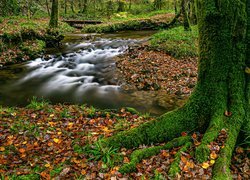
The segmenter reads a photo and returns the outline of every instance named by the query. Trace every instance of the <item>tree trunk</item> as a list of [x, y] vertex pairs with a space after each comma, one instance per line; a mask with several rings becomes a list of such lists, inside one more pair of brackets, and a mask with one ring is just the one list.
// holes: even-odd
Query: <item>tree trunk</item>
[[184, 28], [186, 31], [190, 31], [191, 29], [189, 19], [186, 11], [187, 9], [187, 0], [182, 0], [181, 5], [181, 9], [183, 17], [183, 22]]
[[67, 14], [67, 0], [64, 0], [64, 14]]
[[48, 0], [46, 0], [46, 7], [49, 17], [50, 15], [50, 10], [48, 2]]
[[58, 18], [59, 14], [58, 16], [59, 12], [58, 5], [58, 0], [53, 0], [52, 3], [51, 17], [50, 19], [49, 26], [52, 28], [57, 28], [58, 26]]
[[[250, 67], [245, 67], [250, 64], [249, 55], [249, 13], [250, 9], [249, 0], [229, 0], [219, 3], [218, 0], [197, 0], [199, 39], [199, 62], [198, 81], [194, 91], [186, 104], [182, 107], [176, 110], [167, 113], [157, 119], [130, 130], [119, 133], [109, 138], [103, 140], [103, 144], [107, 146], [118, 147], [126, 147], [128, 148], [137, 147], [141, 144], [147, 144], [168, 141], [178, 136], [184, 131], [188, 132], [197, 131], [205, 132], [200, 146], [196, 150], [196, 159], [201, 162], [206, 161], [210, 151], [207, 145], [218, 137], [219, 132], [222, 130], [227, 133], [227, 137], [224, 148], [220, 150], [220, 154], [213, 168], [213, 179], [231, 179], [229, 167], [233, 150], [242, 125], [244, 126], [248, 136], [250, 131], [249, 105], [250, 85]], [[149, 157], [137, 152], [138, 157]], [[246, 42], [247, 21], [248, 27], [247, 41]], [[127, 165], [126, 169], [133, 169]], [[134, 163], [129, 165], [134, 167]], [[132, 156], [136, 159], [135, 155]], [[246, 8], [248, 12], [247, 16]]]
[[72, 0], [70, 2], [71, 11], [74, 13], [75, 13], [74, 6], [74, 1]]

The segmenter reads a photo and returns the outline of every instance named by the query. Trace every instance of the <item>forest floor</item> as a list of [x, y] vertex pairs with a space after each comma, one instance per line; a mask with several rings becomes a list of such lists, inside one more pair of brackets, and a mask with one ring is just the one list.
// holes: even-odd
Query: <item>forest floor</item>
[[[98, 140], [101, 137], [108, 137], [120, 131], [136, 127], [141, 124], [154, 119], [147, 114], [136, 114], [134, 110], [124, 108], [117, 110], [100, 110], [82, 105], [51, 105], [45, 102], [39, 102], [33, 101], [25, 108], [1, 108], [0, 115], [1, 119], [0, 124], [0, 169], [1, 179], [73, 179], [147, 179], [169, 179], [167, 173], [180, 147], [167, 150], [162, 150], [158, 155], [145, 159], [136, 166], [136, 172], [131, 173], [124, 175], [118, 171], [122, 164], [130, 162], [130, 154], [136, 149], [108, 149], [101, 146]], [[182, 136], [191, 135], [193, 140], [192, 146], [185, 152], [181, 152], [181, 159], [179, 164], [180, 172], [176, 178], [187, 179], [211, 179], [212, 168], [215, 161], [221, 148], [224, 148], [224, 141], [226, 137], [225, 131], [222, 131], [216, 141], [210, 143], [211, 152], [209, 161], [202, 163], [197, 163], [193, 155], [195, 147], [199, 145], [202, 135], [198, 132], [191, 133], [183, 131]], [[234, 179], [250, 179], [250, 162], [248, 156], [250, 151], [241, 147], [237, 147], [232, 159], [231, 171], [233, 175]], [[146, 148], [148, 146], [142, 145], [138, 149]], [[92, 148], [85, 146], [90, 144], [93, 144]]]
[[[136, 127], [141, 124], [155, 119], [148, 114], [141, 114], [130, 108], [124, 108], [117, 110], [100, 110], [83, 105], [50, 105], [48, 102], [32, 100], [28, 106], [24, 108], [9, 107], [1, 107], [0, 112], [0, 169], [1, 179], [68, 179], [72, 178], [77, 179], [135, 179], [170, 179], [167, 173], [171, 164], [175, 160], [175, 155], [181, 147], [165, 150], [161, 150], [159, 154], [143, 160], [136, 167], [136, 172], [123, 175], [118, 171], [122, 164], [130, 162], [130, 155], [135, 149], [108, 149], [101, 146], [99, 139], [105, 137], [109, 137], [121, 131]], [[134, 89], [160, 91], [162, 90], [173, 95], [188, 97], [196, 81], [197, 73], [197, 58], [181, 59], [175, 59], [163, 52], [150, 50], [147, 46], [129, 49], [124, 55], [117, 58], [119, 73], [125, 77], [121, 82], [125, 90]], [[222, 130], [216, 141], [210, 143], [210, 147], [211, 153], [208, 162], [198, 163], [195, 159], [194, 154], [194, 150], [200, 143], [202, 136], [199, 132], [182, 132], [182, 136], [192, 135], [193, 142], [192, 146], [186, 152], [182, 152], [179, 165], [180, 172], [175, 179], [211, 179], [212, 173], [212, 168], [221, 148], [224, 148], [224, 141], [226, 138], [226, 131]], [[250, 149], [245, 149], [237, 146], [232, 159], [231, 171], [234, 179], [250, 179], [250, 161], [248, 157], [250, 153]], [[149, 146], [141, 145], [138, 149], [145, 148]]]
[[[171, 164], [174, 160], [176, 154], [181, 147], [165, 150], [161, 150], [159, 154], [143, 160], [136, 167], [136, 172], [123, 175], [118, 171], [122, 164], [130, 162], [130, 155], [135, 149], [108, 149], [101, 146], [99, 139], [105, 137], [109, 137], [116, 133], [130, 128], [134, 128], [143, 123], [153, 120], [156, 117], [152, 117], [148, 114], [141, 114], [130, 108], [124, 108], [117, 110], [101, 110], [84, 105], [72, 105], [62, 104], [52, 105], [44, 101], [36, 101], [34, 98], [26, 108], [10, 107], [0, 107], [0, 179], [110, 179], [114, 180], [119, 179], [170, 179], [167, 174]], [[188, 58], [188, 57], [177, 59], [161, 51], [152, 50], [148, 45], [138, 47], [129, 48], [126, 53], [116, 58], [118, 70], [116, 76], [120, 81], [118, 82], [124, 90], [158, 91], [159, 92], [167, 93], [174, 98], [187, 99], [192, 91], [197, 79], [197, 58]], [[226, 137], [226, 131], [222, 130], [216, 141], [210, 143], [210, 147], [211, 153], [208, 162], [198, 163], [195, 159], [194, 154], [194, 150], [200, 143], [203, 134], [196, 132], [183, 132], [181, 136], [192, 135], [193, 142], [191, 147], [185, 152], [182, 151], [179, 164], [180, 172], [175, 179], [211, 179], [213, 166], [218, 156], [220, 149], [224, 148], [224, 141]], [[239, 146], [235, 150], [232, 160], [231, 171], [234, 179], [250, 179], [250, 150]], [[5, 21], [11, 26], [19, 22]], [[143, 145], [136, 149], [146, 148], [148, 146]]]

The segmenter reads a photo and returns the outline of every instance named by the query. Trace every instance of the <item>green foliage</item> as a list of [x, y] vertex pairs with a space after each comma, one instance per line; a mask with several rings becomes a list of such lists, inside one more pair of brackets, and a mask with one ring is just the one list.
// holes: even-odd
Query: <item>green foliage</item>
[[163, 50], [168, 53], [175, 57], [179, 58], [186, 57], [193, 57], [198, 56], [198, 31], [196, 26], [192, 26], [192, 31], [184, 31], [184, 29], [182, 26], [174, 28], [167, 30], [165, 30], [154, 35], [150, 41], [150, 45], [152, 48], [157, 49]]
[[27, 105], [27, 109], [28, 108], [36, 110], [40, 110], [40, 109], [44, 108], [50, 104], [46, 101], [42, 99], [40, 100], [39, 100], [35, 97], [34, 96], [31, 100], [29, 105]]
[[153, 20], [149, 19], [141, 19], [143, 20], [136, 19], [132, 19], [134, 20], [123, 21], [119, 22], [109, 23], [97, 25], [91, 25], [85, 26], [82, 30], [83, 32], [94, 33], [92, 32], [98, 33], [111, 32], [115, 32], [121, 30], [134, 30], [153, 29], [157, 29], [167, 26], [168, 22], [158, 23]]
[[45, 47], [45, 42], [41, 40], [33, 40], [31, 41], [27, 41], [23, 42], [20, 46], [20, 48], [25, 54], [30, 56], [31, 58], [35, 58], [37, 55], [38, 54], [42, 52], [43, 52], [43, 51]]
[[97, 161], [100, 160], [102, 160], [102, 162], [109, 166], [112, 166], [114, 163], [114, 158], [118, 156], [117, 151], [118, 149], [110, 147], [104, 147], [101, 140], [97, 140], [99, 141], [96, 141], [93, 148], [87, 151], [88, 153], [92, 155], [93, 156], [89, 159], [93, 159]]

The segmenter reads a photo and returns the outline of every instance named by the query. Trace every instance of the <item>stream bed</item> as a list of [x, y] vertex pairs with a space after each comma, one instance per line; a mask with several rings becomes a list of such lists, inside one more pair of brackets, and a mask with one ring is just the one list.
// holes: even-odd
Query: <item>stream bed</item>
[[138, 91], [130, 92], [123, 91], [117, 83], [119, 80], [114, 78], [116, 67], [114, 57], [124, 53], [129, 46], [136, 46], [146, 41], [155, 31], [131, 31], [118, 33], [99, 35], [94, 35], [74, 34], [66, 36], [61, 49], [49, 49], [44, 56], [25, 63], [7, 66], [0, 70], [0, 104], [6, 106], [25, 106], [34, 97], [43, 98], [53, 103], [69, 103], [80, 104], [85, 103], [100, 108], [104, 109], [108, 108], [133, 107], [142, 112], [149, 112], [153, 114], [158, 115], [174, 108], [172, 105], [161, 106], [155, 97], [160, 96], [161, 101], [169, 98], [164, 94], [160, 95], [155, 92]]

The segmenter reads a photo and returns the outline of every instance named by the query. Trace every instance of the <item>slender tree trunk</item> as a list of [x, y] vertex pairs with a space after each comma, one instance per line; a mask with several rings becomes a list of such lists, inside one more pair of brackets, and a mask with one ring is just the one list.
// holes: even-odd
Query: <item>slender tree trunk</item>
[[175, 15], [179, 14], [178, 13], [177, 6], [177, 1], [179, 0], [174, 0], [174, 5]]
[[48, 0], [46, 0], [46, 7], [49, 17], [50, 15], [50, 10], [48, 2]]
[[67, 14], [67, 0], [64, 0], [64, 14]]
[[71, 0], [70, 4], [71, 10], [74, 14], [75, 13], [74, 6], [74, 2], [75, 1]]
[[190, 24], [186, 10], [187, 10], [187, 0], [182, 0], [181, 5], [181, 9], [183, 16], [183, 21], [184, 29], [187, 31], [191, 30]]
[[56, 28], [58, 27], [58, 23], [59, 9], [58, 0], [53, 0], [52, 3], [51, 17], [50, 19], [49, 26], [52, 28]]

